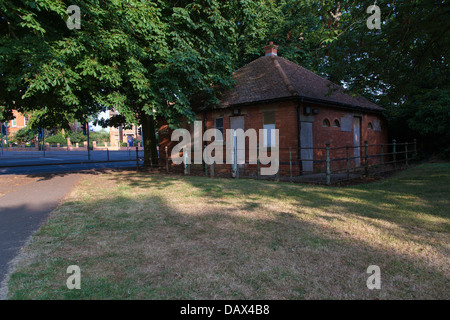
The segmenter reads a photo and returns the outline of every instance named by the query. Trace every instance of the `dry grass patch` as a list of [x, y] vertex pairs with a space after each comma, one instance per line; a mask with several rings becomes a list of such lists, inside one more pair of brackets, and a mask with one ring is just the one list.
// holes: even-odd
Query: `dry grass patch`
[[[450, 164], [427, 164], [410, 169], [387, 180], [365, 185], [337, 188], [248, 180], [213, 179], [126, 172], [87, 176], [58, 209], [53, 212], [49, 221], [35, 236], [27, 249], [27, 255], [9, 281], [11, 299], [240, 299], [431, 299], [448, 299], [450, 267], [449, 260], [449, 246]], [[70, 291], [65, 287], [67, 265], [78, 264], [82, 271], [82, 290]], [[380, 266], [382, 273], [382, 290], [367, 290], [367, 267], [374, 264]]]

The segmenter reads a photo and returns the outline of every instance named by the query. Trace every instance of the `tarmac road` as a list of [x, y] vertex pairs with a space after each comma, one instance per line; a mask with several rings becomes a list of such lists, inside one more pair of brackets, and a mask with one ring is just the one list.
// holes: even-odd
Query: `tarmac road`
[[[98, 162], [76, 163], [45, 165], [40, 164], [36, 165], [30, 165], [18, 167], [0, 167], [0, 183], [1, 185], [2, 174], [24, 174], [28, 175], [39, 174], [48, 174], [68, 172], [74, 172], [95, 169], [115, 169], [136, 168], [136, 161], [118, 161], [116, 162]], [[140, 166], [141, 168], [144, 162], [140, 161]]]
[[8, 153], [4, 152], [0, 158], [0, 300], [6, 298], [5, 280], [12, 260], [19, 254], [21, 249], [29, 238], [47, 219], [50, 212], [54, 210], [80, 179], [83, 174], [105, 169], [136, 169], [136, 155], [129, 152], [122, 152], [110, 153], [110, 162], [104, 160], [105, 153], [93, 153], [90, 162], [85, 154], [72, 152], [68, 154], [60, 153], [47, 154], [45, 158], [38, 154], [26, 153], [27, 157], [22, 153]]

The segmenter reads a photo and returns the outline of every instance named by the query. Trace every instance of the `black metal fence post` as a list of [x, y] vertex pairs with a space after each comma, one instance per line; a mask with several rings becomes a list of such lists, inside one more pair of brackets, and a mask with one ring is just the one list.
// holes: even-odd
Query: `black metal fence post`
[[393, 143], [393, 159], [394, 169], [396, 169], [396, 141], [394, 138]]
[[278, 166], [278, 170], [275, 177], [275, 181], [279, 182], [280, 180], [280, 174], [281, 168], [279, 163]]
[[169, 173], [169, 163], [168, 152], [168, 148], [169, 147], [165, 146], [165, 150], [166, 162], [166, 172]]
[[291, 183], [293, 181], [292, 166], [292, 151], [290, 146], [289, 149], [289, 156], [290, 172], [290, 179]]
[[329, 185], [331, 184], [331, 174], [330, 157], [330, 143], [328, 142], [326, 142], [326, 184]]
[[190, 160], [187, 152], [184, 149], [184, 155], [183, 153], [184, 161], [184, 173], [185, 175], [189, 175], [190, 173], [190, 167], [189, 162]]
[[414, 157], [418, 158], [417, 157], [418, 155], [417, 152], [417, 139], [414, 139]]
[[368, 140], [364, 141], [365, 151], [365, 158], [364, 162], [365, 166], [365, 176], [368, 176], [369, 172], [368, 155], [368, 141], [366, 141]]
[[139, 171], [139, 154], [138, 147], [136, 147], [136, 163], [137, 171]]
[[260, 152], [259, 145], [257, 145], [257, 178], [260, 179]]
[[406, 142], [405, 145], [405, 162], [407, 166], [409, 165], [408, 156], [408, 142]]
[[349, 154], [349, 147], [350, 146], [346, 145], [346, 170], [347, 180], [349, 180], [350, 171]]

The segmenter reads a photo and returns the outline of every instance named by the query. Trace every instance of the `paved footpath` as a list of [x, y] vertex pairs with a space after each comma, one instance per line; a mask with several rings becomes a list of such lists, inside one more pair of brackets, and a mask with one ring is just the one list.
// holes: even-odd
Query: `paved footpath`
[[81, 178], [81, 174], [62, 174], [58, 175], [43, 175], [35, 177], [11, 175], [0, 175], [0, 286], [3, 281], [8, 271], [8, 263], [15, 258], [28, 239], [46, 220], [50, 212], [56, 208], [60, 202], [78, 182]]

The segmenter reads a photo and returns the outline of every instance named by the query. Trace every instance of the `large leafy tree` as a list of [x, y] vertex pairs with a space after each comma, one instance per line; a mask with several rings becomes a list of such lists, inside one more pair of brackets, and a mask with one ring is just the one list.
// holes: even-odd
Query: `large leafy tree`
[[[449, 75], [450, 23], [448, 19], [450, 8], [447, 1], [440, 0], [413, 0], [403, 1], [381, 0], [377, 1], [297, 0], [279, 0], [277, 4], [279, 18], [275, 28], [270, 30], [268, 36], [278, 44], [282, 55], [326, 77], [336, 83], [340, 83], [353, 94], [360, 94], [385, 107], [392, 137], [410, 141], [416, 137], [421, 137], [424, 146], [428, 146], [431, 150], [446, 149], [450, 152], [449, 137], [450, 102]], [[368, 29], [367, 20], [374, 12], [367, 12], [368, 8], [375, 4], [381, 9], [381, 29]]]
[[278, 4], [276, 13], [278, 17], [276, 26], [270, 30], [269, 37], [280, 47], [282, 56], [316, 72], [324, 72], [318, 68], [326, 52], [326, 46], [331, 42], [336, 39], [340, 30], [340, 24], [329, 14], [333, 11], [340, 10], [335, 8], [336, 1], [332, 0], [324, 0], [320, 1], [314, 0], [281, 0]]
[[[0, 1], [0, 93], [1, 117], [12, 117], [12, 107], [26, 113], [33, 112], [32, 125], [43, 127], [65, 127], [70, 119], [84, 120], [107, 108], [113, 108], [121, 113], [105, 124], [117, 125], [127, 123], [142, 124], [144, 133], [145, 161], [156, 158], [155, 117], [162, 116], [173, 126], [180, 117], [194, 118], [191, 101], [201, 98], [201, 103], [214, 105], [221, 90], [231, 85], [232, 71], [259, 56], [263, 45], [272, 39], [280, 46], [283, 56], [300, 64], [388, 108], [387, 116], [395, 137], [405, 133], [395, 128], [408, 128], [412, 134], [420, 134], [441, 144], [449, 140], [445, 130], [448, 119], [449, 76], [448, 69], [449, 31], [447, 19], [448, 5], [445, 1], [429, 0], [392, 1], [384, 0], [377, 1], [383, 22], [380, 30], [367, 28], [366, 21], [369, 15], [366, 11], [373, 1], [297, 0], [240, 0], [224, 1], [212, 0], [124, 1], [120, 0], [104, 1], [21, 0], [16, 2]], [[81, 29], [69, 30], [66, 26], [66, 7], [73, 4], [81, 8]]]
[[429, 147], [431, 152], [450, 147], [448, 129], [450, 112], [450, 75], [449, 71], [450, 27], [448, 16], [450, 9], [447, 1], [429, 0], [392, 1], [382, 0], [376, 2], [381, 10], [381, 29], [368, 29], [366, 21], [370, 15], [366, 11], [373, 1], [342, 1], [340, 22], [335, 38], [326, 45], [328, 53], [320, 63], [327, 76], [334, 81], [344, 83], [351, 92], [362, 94], [387, 108], [386, 116], [390, 124], [390, 132], [393, 137], [411, 141], [415, 137], [420, 137], [425, 147]]
[[1, 103], [6, 106], [5, 114], [10, 114], [13, 107], [22, 112], [34, 112], [30, 126], [51, 127], [68, 127], [68, 119], [73, 118], [81, 121], [94, 115], [107, 107], [114, 107], [123, 114], [123, 120], [136, 121], [131, 115], [131, 103], [140, 103], [139, 98], [144, 99], [149, 90], [145, 85], [148, 79], [139, 60], [152, 54], [150, 42], [143, 44], [139, 43], [146, 27], [146, 37], [151, 39], [158, 38], [158, 33], [163, 27], [158, 18], [158, 13], [154, 6], [135, 3], [131, 4], [120, 1], [79, 1], [75, 3], [81, 8], [82, 30], [69, 30], [66, 25], [68, 3], [56, 0], [1, 2], [2, 19], [0, 78], [1, 83], [6, 89], [0, 96]]
[[[32, 1], [23, 0], [15, 2], [1, 2], [0, 42], [0, 85], [7, 90], [0, 92], [0, 104], [5, 106], [4, 114], [8, 116], [13, 108], [23, 112], [34, 111], [35, 126], [51, 127], [68, 125], [67, 119], [73, 116], [80, 121], [107, 108], [118, 110], [121, 115], [109, 120], [109, 124], [138, 123], [143, 125], [145, 156], [145, 164], [149, 164], [150, 159], [156, 160], [156, 144], [154, 122], [155, 116], [163, 116], [173, 125], [180, 116], [192, 118], [194, 113], [190, 107], [190, 100], [201, 93], [205, 103], [215, 103], [217, 94], [215, 88], [222, 88], [231, 85], [231, 76], [236, 56], [234, 51], [236, 30], [234, 22], [224, 15], [230, 12], [228, 5], [218, 1], [72, 1], [49, 0]], [[81, 8], [81, 29], [69, 30], [65, 23], [67, 6], [76, 4]]]

